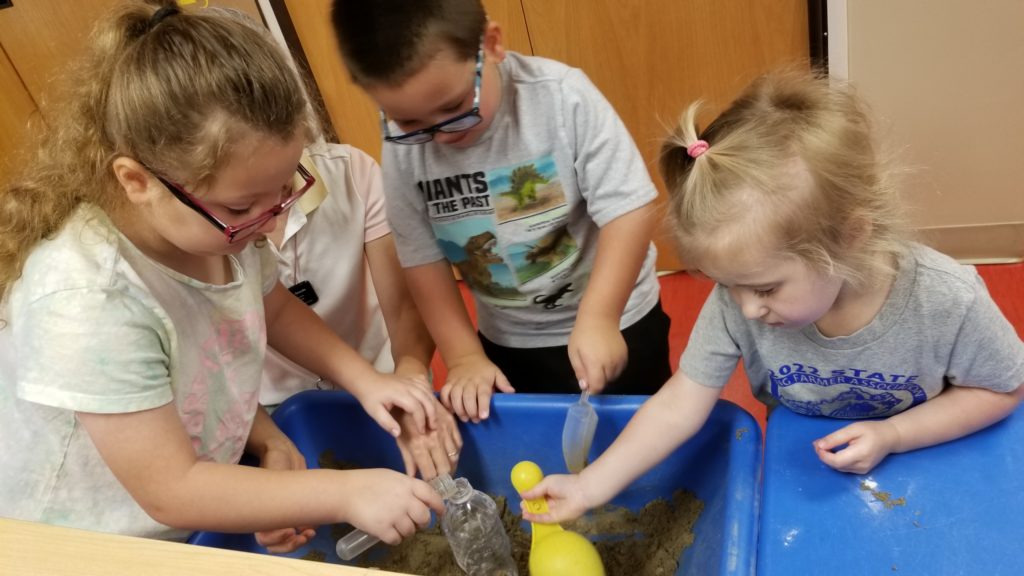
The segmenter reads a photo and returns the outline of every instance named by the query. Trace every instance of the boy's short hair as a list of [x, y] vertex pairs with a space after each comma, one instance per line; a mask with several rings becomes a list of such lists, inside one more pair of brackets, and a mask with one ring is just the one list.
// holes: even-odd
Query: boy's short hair
[[343, 59], [354, 81], [362, 86], [377, 84], [393, 86], [401, 83], [417, 72], [428, 60], [444, 47], [452, 49], [457, 57], [469, 60], [475, 57], [487, 20], [486, 14], [480, 0], [334, 0], [331, 18]]

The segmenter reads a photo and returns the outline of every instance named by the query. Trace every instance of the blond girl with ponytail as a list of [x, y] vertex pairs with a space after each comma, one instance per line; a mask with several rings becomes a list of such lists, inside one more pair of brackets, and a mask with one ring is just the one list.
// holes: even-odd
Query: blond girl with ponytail
[[701, 312], [674, 377], [640, 409], [613, 445], [579, 476], [549, 476], [523, 498], [548, 497], [551, 514], [523, 516], [534, 522], [566, 521], [604, 503], [700, 430], [740, 359], [755, 396], [767, 404], [809, 415], [856, 420], [808, 446], [824, 464], [843, 472], [866, 474], [887, 456], [954, 440], [1001, 420], [1016, 408], [1024, 394], [1024, 345], [992, 300], [976, 271], [907, 238], [901, 225], [901, 208], [865, 106], [850, 86], [805, 72], [777, 72], [758, 78], [703, 132], [695, 124], [699, 106], [691, 106], [664, 145], [660, 168], [670, 196], [670, 218], [685, 262], [717, 283]]

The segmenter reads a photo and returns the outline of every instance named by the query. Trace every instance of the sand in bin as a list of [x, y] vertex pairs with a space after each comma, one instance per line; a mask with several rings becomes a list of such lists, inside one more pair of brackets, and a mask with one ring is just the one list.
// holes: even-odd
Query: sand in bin
[[[585, 535], [595, 543], [608, 575], [667, 576], [675, 573], [683, 550], [694, 542], [693, 526], [704, 505], [690, 492], [681, 490], [674, 493], [671, 503], [662, 499], [654, 500], [636, 513], [621, 507], [607, 506], [564, 526]], [[359, 566], [375, 567], [391, 571], [433, 576], [460, 576], [464, 574], [458, 567], [439, 525], [419, 532], [413, 537], [392, 548], [384, 558], [370, 563], [360, 561]], [[529, 528], [522, 529], [517, 500], [510, 509], [504, 496], [495, 497], [507, 533], [511, 538], [513, 554], [522, 576], [527, 575], [530, 538]]]
[[[691, 491], [679, 490], [673, 493], [671, 502], [661, 499], [653, 500], [636, 513], [622, 507], [609, 505], [593, 511], [571, 523], [563, 523], [563, 527], [581, 533], [595, 543], [608, 576], [669, 576], [675, 573], [681, 553], [694, 542], [693, 526], [703, 509], [703, 504]], [[393, 547], [382, 557], [378, 554], [360, 556], [357, 560], [359, 566], [427, 576], [463, 576], [438, 524]], [[528, 527], [523, 528], [518, 499], [510, 506], [504, 497], [491, 495], [495, 500], [512, 543], [513, 554], [521, 576], [527, 576], [531, 534]], [[318, 461], [322, 468], [348, 469], [357, 467], [349, 463], [336, 460], [330, 451], [325, 451]], [[332, 527], [333, 540], [339, 539], [352, 529], [348, 524], [339, 524]]]

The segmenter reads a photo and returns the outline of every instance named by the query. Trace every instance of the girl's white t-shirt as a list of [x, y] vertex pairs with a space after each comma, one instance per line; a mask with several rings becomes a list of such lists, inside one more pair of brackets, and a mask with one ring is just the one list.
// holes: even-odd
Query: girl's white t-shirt
[[84, 205], [54, 238], [42, 242], [28, 258], [21, 278], [13, 287], [2, 318], [8, 323], [0, 333], [0, 348], [4, 356], [0, 366], [0, 516], [145, 537], [185, 539], [190, 531], [170, 528], [150, 518], [119, 483], [76, 418], [76, 412], [115, 414], [142, 411], [174, 402], [184, 427], [200, 460], [237, 464], [242, 454], [257, 408], [259, 380], [266, 344], [263, 298], [277, 282], [273, 252], [250, 245], [231, 260], [234, 281], [224, 285], [211, 285], [192, 279], [152, 261], [121, 235], [101, 210]]

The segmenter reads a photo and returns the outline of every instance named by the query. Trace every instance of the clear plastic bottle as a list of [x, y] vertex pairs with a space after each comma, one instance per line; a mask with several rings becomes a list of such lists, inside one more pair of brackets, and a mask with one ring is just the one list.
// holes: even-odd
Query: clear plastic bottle
[[446, 511], [441, 522], [442, 528], [460, 568], [470, 576], [518, 576], [516, 565], [511, 554], [511, 545], [494, 501], [486, 494], [474, 489], [465, 478], [457, 478], [454, 482], [454, 489], [443, 495], [446, 499]]

